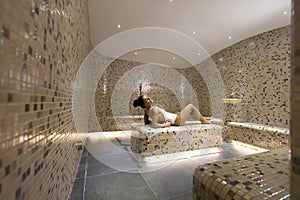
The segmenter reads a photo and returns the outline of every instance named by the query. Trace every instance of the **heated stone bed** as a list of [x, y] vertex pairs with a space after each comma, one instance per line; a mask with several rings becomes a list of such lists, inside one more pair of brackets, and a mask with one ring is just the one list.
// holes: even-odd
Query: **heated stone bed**
[[195, 169], [193, 177], [193, 199], [201, 199], [205, 200], [216, 199], [241, 199], [245, 200], [256, 199], [289, 199], [289, 158], [288, 147], [284, 147], [282, 148], [248, 156], [220, 161], [199, 166]]
[[259, 124], [251, 123], [232, 122], [228, 122], [223, 132], [223, 138], [224, 142], [228, 142], [229, 143], [234, 140], [252, 145], [270, 150], [275, 149], [282, 147], [288, 146], [289, 142], [289, 129], [287, 128], [277, 127]]
[[190, 121], [183, 126], [173, 126], [166, 128], [152, 128], [148, 125], [145, 125], [141, 123], [136, 123], [132, 124], [131, 143], [132, 152], [139, 153], [141, 157], [154, 156], [165, 154], [169, 154], [188, 151], [203, 149], [213, 147], [219, 147], [222, 142], [222, 126], [213, 124], [202, 124], [199, 122]]

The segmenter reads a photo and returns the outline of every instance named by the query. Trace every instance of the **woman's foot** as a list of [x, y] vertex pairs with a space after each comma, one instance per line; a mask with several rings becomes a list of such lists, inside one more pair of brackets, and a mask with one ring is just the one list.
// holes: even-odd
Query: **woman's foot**
[[211, 117], [201, 117], [200, 120], [202, 124], [210, 124], [211, 122], [210, 123]]
[[204, 124], [210, 124], [211, 122], [207, 120], [202, 120], [201, 123]]

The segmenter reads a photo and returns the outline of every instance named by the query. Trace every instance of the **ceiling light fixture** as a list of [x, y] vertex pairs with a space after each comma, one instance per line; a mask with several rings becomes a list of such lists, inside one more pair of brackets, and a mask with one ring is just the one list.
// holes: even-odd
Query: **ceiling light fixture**
[[198, 53], [196, 54], [199, 56], [202, 54]]
[[193, 34], [196, 34], [196, 31], [193, 31]]
[[227, 38], [230, 40], [233, 38], [230, 36]]
[[174, 60], [177, 58], [173, 57], [173, 61]]
[[173, 2], [173, 0], [168, 0], [171, 2]]
[[287, 11], [284, 11], [283, 14], [286, 15], [287, 13]]
[[121, 25], [119, 24], [116, 26], [119, 28], [121, 28]]
[[136, 52], [133, 54], [137, 55], [139, 53]]

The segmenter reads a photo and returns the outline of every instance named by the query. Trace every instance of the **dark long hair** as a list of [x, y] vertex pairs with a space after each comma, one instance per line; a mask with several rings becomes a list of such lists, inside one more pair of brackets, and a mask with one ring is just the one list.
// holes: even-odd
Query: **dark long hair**
[[143, 95], [139, 96], [138, 98], [134, 100], [133, 105], [135, 107], [140, 106], [141, 108], [145, 108], [145, 104], [143, 99]]

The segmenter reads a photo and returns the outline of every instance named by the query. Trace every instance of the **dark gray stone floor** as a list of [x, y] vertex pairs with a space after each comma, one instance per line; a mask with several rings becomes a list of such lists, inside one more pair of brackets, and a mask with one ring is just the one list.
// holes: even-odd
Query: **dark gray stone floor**
[[222, 144], [220, 151], [200, 156], [195, 156], [191, 158], [175, 160], [171, 162], [153, 163], [140, 163], [135, 155], [130, 151], [130, 135], [126, 132], [115, 132], [113, 133], [95, 133], [85, 141], [86, 148], [84, 148], [81, 160], [78, 169], [77, 176], [75, 180], [70, 198], [70, 200], [150, 200], [187, 200], [192, 199], [192, 182], [194, 169], [199, 165], [212, 162], [261, 152], [247, 147], [225, 143]]

